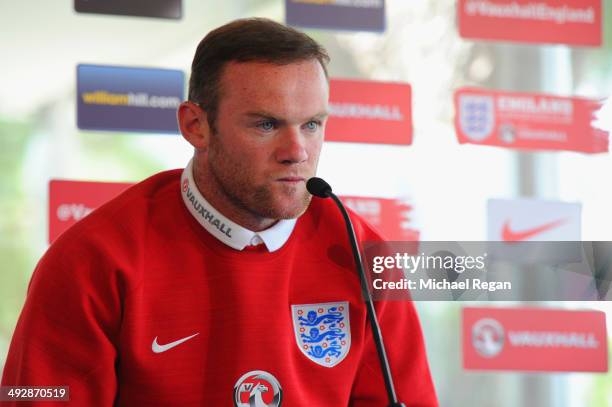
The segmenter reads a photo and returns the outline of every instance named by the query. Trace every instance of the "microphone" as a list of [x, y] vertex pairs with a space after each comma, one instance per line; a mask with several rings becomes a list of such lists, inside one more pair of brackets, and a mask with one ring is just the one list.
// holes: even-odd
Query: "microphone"
[[328, 198], [332, 192], [332, 188], [327, 182], [320, 178], [316, 177], [312, 177], [307, 181], [306, 186], [308, 192], [315, 196], [322, 198]]
[[384, 345], [382, 335], [376, 314], [364, 269], [353, 226], [347, 211], [338, 197], [333, 193], [330, 185], [322, 179], [317, 177], [312, 177], [307, 181], [306, 186], [308, 192], [315, 196], [322, 198], [326, 198], [331, 197], [338, 207], [342, 214], [344, 219], [351, 246], [354, 259], [360, 279], [362, 292], [366, 305], [368, 320], [370, 323], [374, 340], [380, 363], [390, 407], [405, 407], [404, 403], [398, 402], [389, 364]]

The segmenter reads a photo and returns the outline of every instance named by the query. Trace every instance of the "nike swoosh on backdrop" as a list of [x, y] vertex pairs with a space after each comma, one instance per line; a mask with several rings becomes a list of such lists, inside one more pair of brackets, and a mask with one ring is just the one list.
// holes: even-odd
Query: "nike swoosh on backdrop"
[[157, 341], [158, 337], [155, 337], [152, 344], [152, 351], [155, 353], [160, 353], [164, 352], [181, 344], [191, 339], [199, 334], [200, 333], [196, 333], [196, 334], [186, 337], [170, 343], [164, 345], [160, 345]]
[[517, 232], [511, 229], [510, 224], [510, 220], [508, 220], [504, 223], [502, 231], [502, 241], [521, 241], [529, 239], [537, 235], [545, 232], [555, 228], [566, 222], [567, 219], [560, 219], [536, 227]]

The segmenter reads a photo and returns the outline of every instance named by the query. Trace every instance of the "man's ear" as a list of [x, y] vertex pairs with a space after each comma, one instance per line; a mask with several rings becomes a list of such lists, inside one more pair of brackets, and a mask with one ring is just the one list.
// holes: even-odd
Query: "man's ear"
[[184, 139], [190, 143], [196, 150], [204, 150], [208, 147], [210, 136], [210, 131], [207, 119], [207, 114], [200, 106], [190, 101], [186, 101], [181, 103], [178, 109], [177, 116], [179, 128]]

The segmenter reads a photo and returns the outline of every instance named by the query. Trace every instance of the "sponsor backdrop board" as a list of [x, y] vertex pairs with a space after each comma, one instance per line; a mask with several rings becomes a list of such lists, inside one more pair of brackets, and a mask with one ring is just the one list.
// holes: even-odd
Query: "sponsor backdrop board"
[[417, 241], [419, 238], [419, 231], [410, 227], [410, 213], [413, 208], [406, 203], [396, 199], [373, 198], [369, 197], [342, 196], [341, 199], [344, 204], [361, 216], [380, 233], [385, 240], [392, 241]]
[[495, 40], [530, 43], [549, 43], [582, 46], [600, 46], [602, 42], [602, 0], [459, 0], [457, 4], [457, 11], [460, 37], [471, 39]]
[[463, 308], [462, 313], [463, 364], [465, 369], [484, 370], [603, 372], [608, 372], [608, 349], [605, 313], [600, 311], [576, 311], [528, 308]]
[[330, 84], [330, 99], [329, 104], [330, 116], [326, 126], [325, 141], [406, 145], [412, 144], [411, 88], [410, 84], [359, 80], [331, 79]]
[[286, 12], [286, 21], [288, 25], [299, 27], [338, 30], [363, 31], [381, 32], [385, 30], [385, 0], [328, 0], [323, 2], [319, 0], [285, 0]]
[[161, 18], [172, 19], [180, 19], [182, 16], [182, 0], [75, 0], [74, 5], [75, 11], [81, 13], [86, 13], [103, 14]]
[[99, 182], [61, 180], [51, 180], [49, 184], [49, 243], [51, 243], [62, 233], [78, 221], [95, 209], [118, 195], [133, 184], [129, 183]]
[[161, 133], [179, 134], [176, 116], [177, 108], [184, 98], [185, 81], [183, 72], [179, 70], [124, 67], [80, 64], [77, 68], [77, 124], [79, 129], [92, 130]]
[[[118, 195], [133, 184], [127, 183], [78, 181], [66, 180], [52, 180], [49, 184], [49, 243], [53, 242], [57, 237], [71, 226], [95, 209]], [[409, 215], [412, 210], [411, 206], [399, 200], [395, 199], [347, 196], [341, 197], [344, 204], [366, 219], [370, 224], [376, 228], [387, 241], [416, 241], [419, 237], [419, 231], [411, 228]]]
[[487, 204], [487, 240], [493, 241], [581, 241], [581, 213], [582, 205], [578, 203], [571, 203], [530, 199], [490, 199]]
[[494, 91], [471, 88], [463, 88], [456, 91], [454, 96], [455, 112], [455, 128], [459, 142], [527, 150], [562, 150], [589, 153], [608, 152], [608, 132], [593, 127], [594, 114], [603, 106], [600, 102], [589, 99], [561, 97], [542, 94]]

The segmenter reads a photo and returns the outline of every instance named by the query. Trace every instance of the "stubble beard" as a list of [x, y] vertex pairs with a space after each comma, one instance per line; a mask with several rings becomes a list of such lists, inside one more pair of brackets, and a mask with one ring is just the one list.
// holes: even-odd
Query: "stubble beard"
[[237, 165], [231, 165], [229, 159], [225, 161], [218, 145], [211, 144], [208, 154], [208, 162], [209, 172], [212, 176], [221, 193], [230, 201], [232, 205], [258, 219], [291, 219], [299, 217], [305, 212], [309, 205], [312, 197], [304, 187], [302, 195], [296, 198], [298, 186], [282, 185], [280, 194], [286, 197], [293, 196], [292, 200], [297, 203], [287, 206], [280, 205], [270, 185], [258, 185], [252, 180], [248, 170]]

